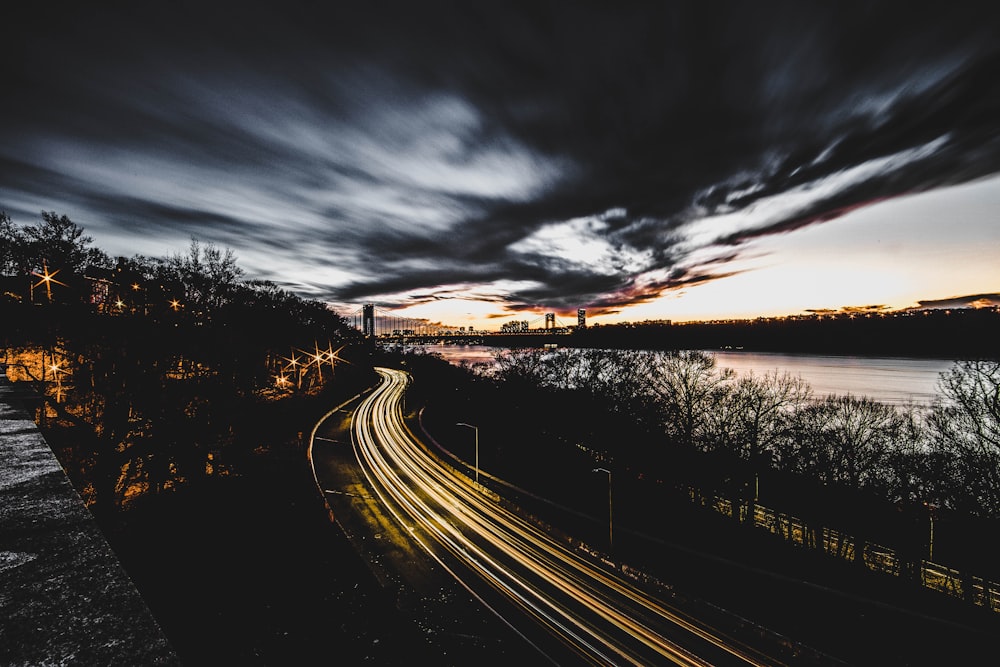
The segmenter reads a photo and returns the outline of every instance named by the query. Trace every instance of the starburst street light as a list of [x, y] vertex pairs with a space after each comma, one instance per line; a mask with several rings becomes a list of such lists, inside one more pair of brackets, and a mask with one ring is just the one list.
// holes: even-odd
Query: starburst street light
[[49, 303], [52, 299], [51, 286], [53, 282], [60, 285], [66, 286], [65, 284], [55, 279], [54, 276], [59, 273], [60, 269], [57, 269], [50, 273], [47, 267], [47, 264], [43, 262], [43, 272], [32, 271], [33, 275], [37, 276], [41, 279], [32, 285], [31, 295], [31, 299], [33, 302], [33, 292], [34, 288], [44, 284], [46, 288], [47, 296]]
[[318, 376], [321, 383], [322, 381], [322, 365], [324, 360], [325, 354], [319, 350], [318, 343], [314, 342], [315, 351], [310, 355], [312, 360], [310, 363], [315, 363], [317, 368]]
[[292, 356], [287, 358], [286, 357], [282, 357], [283, 360], [287, 362], [290, 367], [294, 370], [298, 366], [300, 362], [297, 356], [293, 352]]
[[340, 357], [339, 354], [346, 346], [346, 344], [341, 346], [335, 351], [332, 350], [332, 344], [328, 342], [328, 347], [326, 353], [331, 364], [333, 367], [334, 362], [351, 363], [347, 360]]
[[57, 403], [61, 402], [62, 391], [61, 374], [68, 372], [61, 368], [59, 362], [54, 362], [49, 367], [55, 378], [56, 384], [56, 401]]
[[[331, 368], [335, 368], [336, 363], [352, 363], [347, 360], [340, 357], [339, 354], [347, 345], [343, 345], [336, 350], [332, 350], [332, 345], [328, 340], [328, 345], [326, 349], [320, 349], [317, 342], [314, 341], [314, 351], [310, 352], [302, 349], [295, 350], [303, 355], [305, 360], [303, 371], [315, 363], [317, 368], [319, 379], [322, 380], [322, 368], [323, 364], [329, 364]], [[299, 363], [293, 353], [293, 359], [283, 358], [287, 361], [294, 367], [296, 363]]]
[[292, 356], [287, 358], [282, 356], [282, 359], [288, 363], [282, 372], [292, 372], [296, 379], [296, 388], [300, 390], [301, 386], [302, 370], [298, 368], [301, 362], [293, 351]]

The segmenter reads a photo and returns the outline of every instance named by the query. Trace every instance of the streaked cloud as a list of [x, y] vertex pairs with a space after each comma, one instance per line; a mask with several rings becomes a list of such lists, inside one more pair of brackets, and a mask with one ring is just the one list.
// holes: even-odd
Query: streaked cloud
[[[179, 2], [166, 7], [87, 8], [68, 4], [28, 10], [10, 28], [9, 58], [2, 65], [8, 101], [0, 109], [0, 206], [18, 222], [32, 222], [42, 208], [68, 214], [112, 254], [168, 255], [183, 250], [192, 237], [233, 248], [249, 273], [344, 307], [371, 300], [397, 307], [477, 299], [512, 313], [582, 307], [611, 314], [758, 270], [771, 239], [830, 224], [875, 204], [972, 181], [1000, 172], [1000, 103], [994, 77], [1000, 66], [1000, 8], [976, 2], [927, 9], [890, 3], [782, 4], [768, 6], [631, 3], [609, 6], [557, 2], [487, 5], [384, 2], [338, 5]], [[964, 226], [994, 224], [977, 216]]]

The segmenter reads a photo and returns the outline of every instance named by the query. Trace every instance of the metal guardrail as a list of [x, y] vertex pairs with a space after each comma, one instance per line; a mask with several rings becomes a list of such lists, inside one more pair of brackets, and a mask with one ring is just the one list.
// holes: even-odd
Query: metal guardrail
[[876, 543], [858, 540], [855, 536], [827, 527], [813, 527], [802, 519], [750, 501], [735, 500], [714, 494], [704, 495], [697, 489], [689, 487], [687, 496], [695, 503], [768, 532], [800, 547], [819, 550], [831, 556], [853, 562], [860, 556], [865, 567], [869, 570], [897, 577], [916, 571], [919, 582], [923, 587], [965, 600], [974, 605], [984, 607], [994, 612], [1000, 612], [1000, 583], [925, 560], [914, 562], [902, 558], [896, 550]]

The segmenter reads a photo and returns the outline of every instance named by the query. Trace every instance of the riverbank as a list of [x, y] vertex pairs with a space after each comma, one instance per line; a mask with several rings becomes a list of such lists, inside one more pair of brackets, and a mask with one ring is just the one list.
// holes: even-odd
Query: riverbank
[[[742, 350], [709, 350], [704, 350], [715, 357], [717, 368], [732, 368], [738, 374], [753, 373], [758, 376], [773, 372], [784, 373], [799, 377], [808, 383], [815, 396], [842, 395], [864, 396], [891, 405], [930, 405], [938, 394], [937, 385], [941, 373], [952, 367], [955, 361], [949, 359], [901, 357], [809, 354], [805, 353], [757, 352]], [[493, 364], [495, 355], [505, 349], [483, 345], [452, 345], [438, 344], [421, 347], [427, 352], [435, 354], [455, 365]]]
[[[489, 462], [490, 477], [481, 477], [488, 488], [552, 531], [616, 563], [651, 576], [693, 607], [714, 615], [723, 610], [763, 633], [788, 637], [790, 647], [799, 645], [782, 658], [795, 665], [896, 665], [913, 667], [946, 664], [974, 664], [979, 657], [991, 651], [1000, 628], [1000, 615], [895, 578], [791, 546], [775, 536], [741, 525], [712, 511], [653, 492], [635, 477], [616, 475], [614, 489], [614, 537], [611, 545], [606, 478], [593, 474], [593, 465], [574, 465], [565, 459], [556, 471], [535, 470], [528, 461], [495, 457]], [[460, 457], [445, 449], [447, 456], [469, 475], [473, 462], [464, 458], [467, 447], [459, 447]], [[422, 431], [427, 442], [439, 441], [432, 432]], [[560, 502], [551, 502], [558, 489]]]
[[[307, 464], [303, 446], [277, 445], [250, 457], [238, 476], [213, 478], [199, 484], [136, 501], [126, 512], [98, 518], [123, 564], [185, 664], [235, 664], [258, 665], [327, 663], [399, 665], [442, 661], [443, 650], [455, 664], [489, 664], [494, 657], [507, 664], [525, 663], [518, 646], [499, 641], [506, 629], [489, 626], [489, 615], [453, 589], [400, 587], [388, 582], [345, 534], [345, 525], [356, 538], [371, 530], [364, 517], [348, 515], [350, 497], [336, 493], [338, 522], [332, 524]], [[991, 647], [998, 626], [984, 615], [929, 593], [904, 603], [907, 593], [883, 580], [842, 569], [828, 570], [787, 546], [738, 531], [717, 516], [682, 511], [681, 507], [649, 506], [616, 485], [616, 558], [652, 572], [684, 593], [766, 623], [811, 646], [851, 656], [850, 664], [931, 665], [953, 658], [970, 660]], [[563, 487], [577, 487], [584, 513], [564, 514], [547, 502], [514, 497], [530, 513], [601, 548], [607, 528], [601, 500], [604, 479], [586, 470], [565, 478]], [[340, 444], [338, 473], [349, 476], [340, 491], [364, 488], [355, 472], [344, 417], [341, 426], [323, 434], [325, 447]], [[650, 541], [624, 518], [630, 514], [640, 519], [655, 514], [671, 532]], [[502, 474], [545, 497], [547, 489], [517, 478], [516, 470], [529, 471], [528, 461], [508, 461]], [[380, 543], [377, 531], [370, 533], [369, 546]], [[538, 480], [547, 479], [543, 471], [534, 471]], [[495, 459], [486, 464], [496, 473]]]
[[1000, 336], [1000, 308], [993, 306], [982, 308], [962, 308], [885, 311], [877, 308], [858, 312], [833, 312], [747, 319], [700, 321], [672, 323], [668, 320], [527, 331], [515, 333], [480, 332], [463, 336], [480, 344], [508, 347], [541, 347], [546, 344], [570, 347], [636, 350], [730, 349], [763, 352], [917, 357], [955, 359], [983, 358], [996, 359], [998, 354], [995, 342]]

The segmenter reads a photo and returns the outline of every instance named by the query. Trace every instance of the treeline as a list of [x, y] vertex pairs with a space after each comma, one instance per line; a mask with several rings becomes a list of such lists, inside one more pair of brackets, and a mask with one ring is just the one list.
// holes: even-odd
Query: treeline
[[[523, 396], [565, 394], [579, 407], [573, 433], [592, 450], [614, 458], [629, 460], [655, 474], [656, 467], [673, 465], [694, 451], [721, 462], [738, 462], [747, 475], [736, 482], [752, 489], [753, 476], [778, 472], [813, 481], [815, 485], [863, 492], [891, 503], [920, 504], [979, 517], [1000, 518], [1000, 361], [960, 360], [940, 377], [938, 399], [929, 407], [887, 405], [863, 396], [841, 395], [817, 397], [800, 377], [778, 372], [737, 376], [731, 369], [717, 368], [713, 354], [703, 352], [616, 351], [563, 348], [549, 351], [530, 349], [512, 350], [496, 355], [496, 365], [479, 365], [480, 373]], [[598, 411], [607, 412], [612, 429], [602, 426]]]
[[1000, 455], [1000, 361], [961, 360], [941, 376], [938, 400], [930, 406], [889, 406], [862, 396], [817, 396], [798, 378], [777, 372], [739, 377], [717, 365], [711, 353], [604, 350], [560, 348], [502, 350], [494, 362], [457, 367], [430, 353], [410, 353], [405, 363], [416, 379], [408, 390], [407, 405], [427, 405], [421, 417], [425, 427], [466, 461], [473, 461], [472, 434], [458, 423], [476, 424], [481, 469], [565, 506], [600, 515], [603, 477], [592, 472], [595, 467], [614, 471], [617, 498], [640, 495], [641, 517], [658, 526], [690, 505], [689, 491], [728, 499], [735, 505], [757, 504], [894, 549], [914, 560], [933, 554], [942, 563], [995, 577]]
[[883, 312], [838, 313], [822, 315], [676, 324], [648, 323], [596, 326], [574, 331], [571, 337], [560, 345], [606, 349], [738, 349], [790, 353], [878, 355], [883, 356], [926, 356], [951, 359], [966, 358], [1000, 358], [996, 342], [1000, 337], [1000, 308], [987, 307]]
[[40, 223], [18, 226], [4, 213], [0, 211], [0, 305], [81, 306], [90, 311], [111, 315], [142, 315], [171, 321], [194, 319], [199, 321], [259, 317], [264, 327], [277, 327], [282, 319], [266, 315], [291, 316], [289, 324], [343, 330], [346, 322], [322, 302], [301, 299], [269, 281], [245, 280], [233, 251], [192, 240], [187, 252], [164, 257], [131, 256], [113, 259], [102, 250], [93, 246], [93, 239], [65, 215], [42, 211]]
[[341, 395], [349, 396], [375, 380], [366, 350], [355, 329], [323, 303], [302, 299], [268, 282], [244, 280], [233, 253], [193, 240], [187, 253], [163, 259], [138, 256], [111, 260], [66, 216], [43, 212], [39, 224], [19, 227], [0, 215], [0, 272], [6, 288], [0, 300], [0, 344], [12, 378], [33, 381], [46, 400], [38, 406], [38, 422], [86, 501], [101, 508], [120, 508], [135, 497], [238, 472], [243, 461], [257, 451], [276, 446], [300, 446], [299, 432]]

